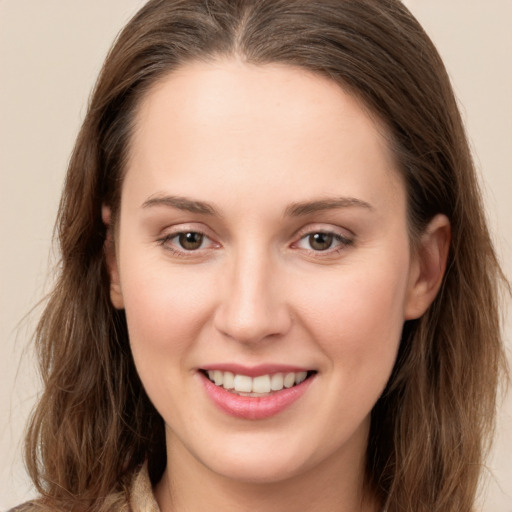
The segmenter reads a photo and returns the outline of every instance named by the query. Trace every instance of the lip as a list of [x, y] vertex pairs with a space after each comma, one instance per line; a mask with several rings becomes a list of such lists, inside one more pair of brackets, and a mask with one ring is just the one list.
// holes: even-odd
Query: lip
[[[200, 370], [198, 373], [207, 395], [220, 410], [229, 415], [238, 418], [249, 420], [258, 420], [273, 417], [285, 410], [304, 395], [315, 378], [316, 374], [312, 375], [301, 383], [289, 388], [282, 389], [267, 396], [259, 397], [241, 396], [228, 391], [221, 386], [217, 386], [206, 377]], [[228, 365], [226, 366], [215, 366], [215, 369], [226, 371], [233, 371], [232, 368], [237, 365]], [[269, 367], [265, 365], [265, 370], [262, 374], [260, 370], [251, 376], [263, 375], [269, 373], [277, 373], [269, 371]], [[282, 370], [283, 366], [277, 366], [282, 369], [276, 371], [306, 371], [304, 370], [290, 370], [287, 366], [288, 370]], [[241, 372], [233, 372], [250, 376], [249, 374]], [[254, 371], [257, 367], [252, 368]], [[228, 367], [232, 369], [224, 369]]]
[[233, 363], [228, 363], [224, 364], [214, 364], [201, 367], [201, 370], [209, 371], [212, 370], [218, 370], [224, 372], [229, 372], [236, 374], [248, 376], [254, 378], [262, 375], [280, 373], [297, 373], [307, 371], [311, 371], [311, 368], [305, 368], [291, 365], [269, 364], [262, 364], [250, 367]]

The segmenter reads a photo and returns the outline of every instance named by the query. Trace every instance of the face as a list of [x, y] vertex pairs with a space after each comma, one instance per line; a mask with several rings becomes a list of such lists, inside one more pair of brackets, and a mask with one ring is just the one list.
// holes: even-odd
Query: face
[[404, 320], [419, 315], [418, 284], [421, 268], [409, 246], [405, 190], [379, 126], [355, 98], [324, 78], [291, 67], [271, 65], [257, 67], [233, 61], [190, 64], [160, 81], [146, 96], [139, 107], [122, 194], [114, 257], [110, 255], [111, 295], [114, 306], [125, 309], [134, 360], [147, 393], [166, 423], [168, 451], [177, 466], [192, 461], [196, 466], [224, 477], [253, 482], [277, 481], [326, 467], [362, 467], [367, 440], [370, 411], [384, 388], [394, 364]]

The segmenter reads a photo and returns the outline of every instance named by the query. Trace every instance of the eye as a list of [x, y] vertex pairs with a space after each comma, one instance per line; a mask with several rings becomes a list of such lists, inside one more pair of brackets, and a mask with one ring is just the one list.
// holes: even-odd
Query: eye
[[316, 252], [327, 252], [325, 251], [340, 249], [352, 243], [352, 240], [337, 233], [324, 231], [318, 231], [316, 232], [311, 232], [302, 237], [297, 244], [297, 247]]
[[178, 233], [174, 238], [182, 248], [188, 251], [193, 251], [201, 248], [203, 244], [205, 237], [202, 233], [195, 232]]
[[158, 240], [158, 243], [174, 253], [187, 253], [209, 248], [215, 245], [213, 241], [203, 233], [195, 231], [182, 231], [168, 234]]
[[314, 250], [319, 251], [323, 251], [331, 248], [334, 238], [333, 233], [314, 233], [307, 236], [307, 240], [310, 246]]

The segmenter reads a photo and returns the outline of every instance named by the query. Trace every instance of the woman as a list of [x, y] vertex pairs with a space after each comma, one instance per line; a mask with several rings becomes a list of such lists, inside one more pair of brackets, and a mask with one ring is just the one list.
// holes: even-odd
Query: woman
[[58, 222], [62, 256], [62, 272], [37, 331], [45, 389], [27, 435], [27, 465], [43, 499], [29, 506], [52, 510], [182, 510], [215, 507], [225, 510], [471, 510], [494, 408], [495, 390], [502, 358], [496, 292], [502, 278], [487, 231], [471, 159], [457, 108], [443, 65], [423, 30], [400, 3], [393, 1], [156, 1], [148, 2], [118, 38], [103, 68], [70, 164]]

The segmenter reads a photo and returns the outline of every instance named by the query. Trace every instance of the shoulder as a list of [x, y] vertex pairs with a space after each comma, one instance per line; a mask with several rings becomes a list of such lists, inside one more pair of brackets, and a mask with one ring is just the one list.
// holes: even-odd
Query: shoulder
[[37, 505], [33, 502], [27, 502], [23, 504], [22, 504], [10, 509], [5, 512], [25, 512], [25, 511], [29, 512], [34, 512], [38, 509]]
[[[131, 477], [131, 485], [123, 491], [113, 493], [104, 498], [101, 504], [97, 510], [112, 512], [125, 512], [129, 511], [138, 512], [160, 512], [159, 508], [152, 492], [152, 487], [147, 468], [147, 463], [145, 463], [135, 471]], [[0, 512], [53, 512], [74, 510], [74, 506], [58, 505], [50, 505], [42, 499], [36, 499], [24, 503], [5, 511], [0, 510]]]
[[133, 512], [161, 512], [154, 496], [146, 462], [139, 471], [134, 474], [130, 491], [129, 503]]
[[37, 499], [31, 500], [33, 501], [28, 501], [6, 511], [4, 512], [58, 512], [55, 508], [44, 504], [43, 500]]

